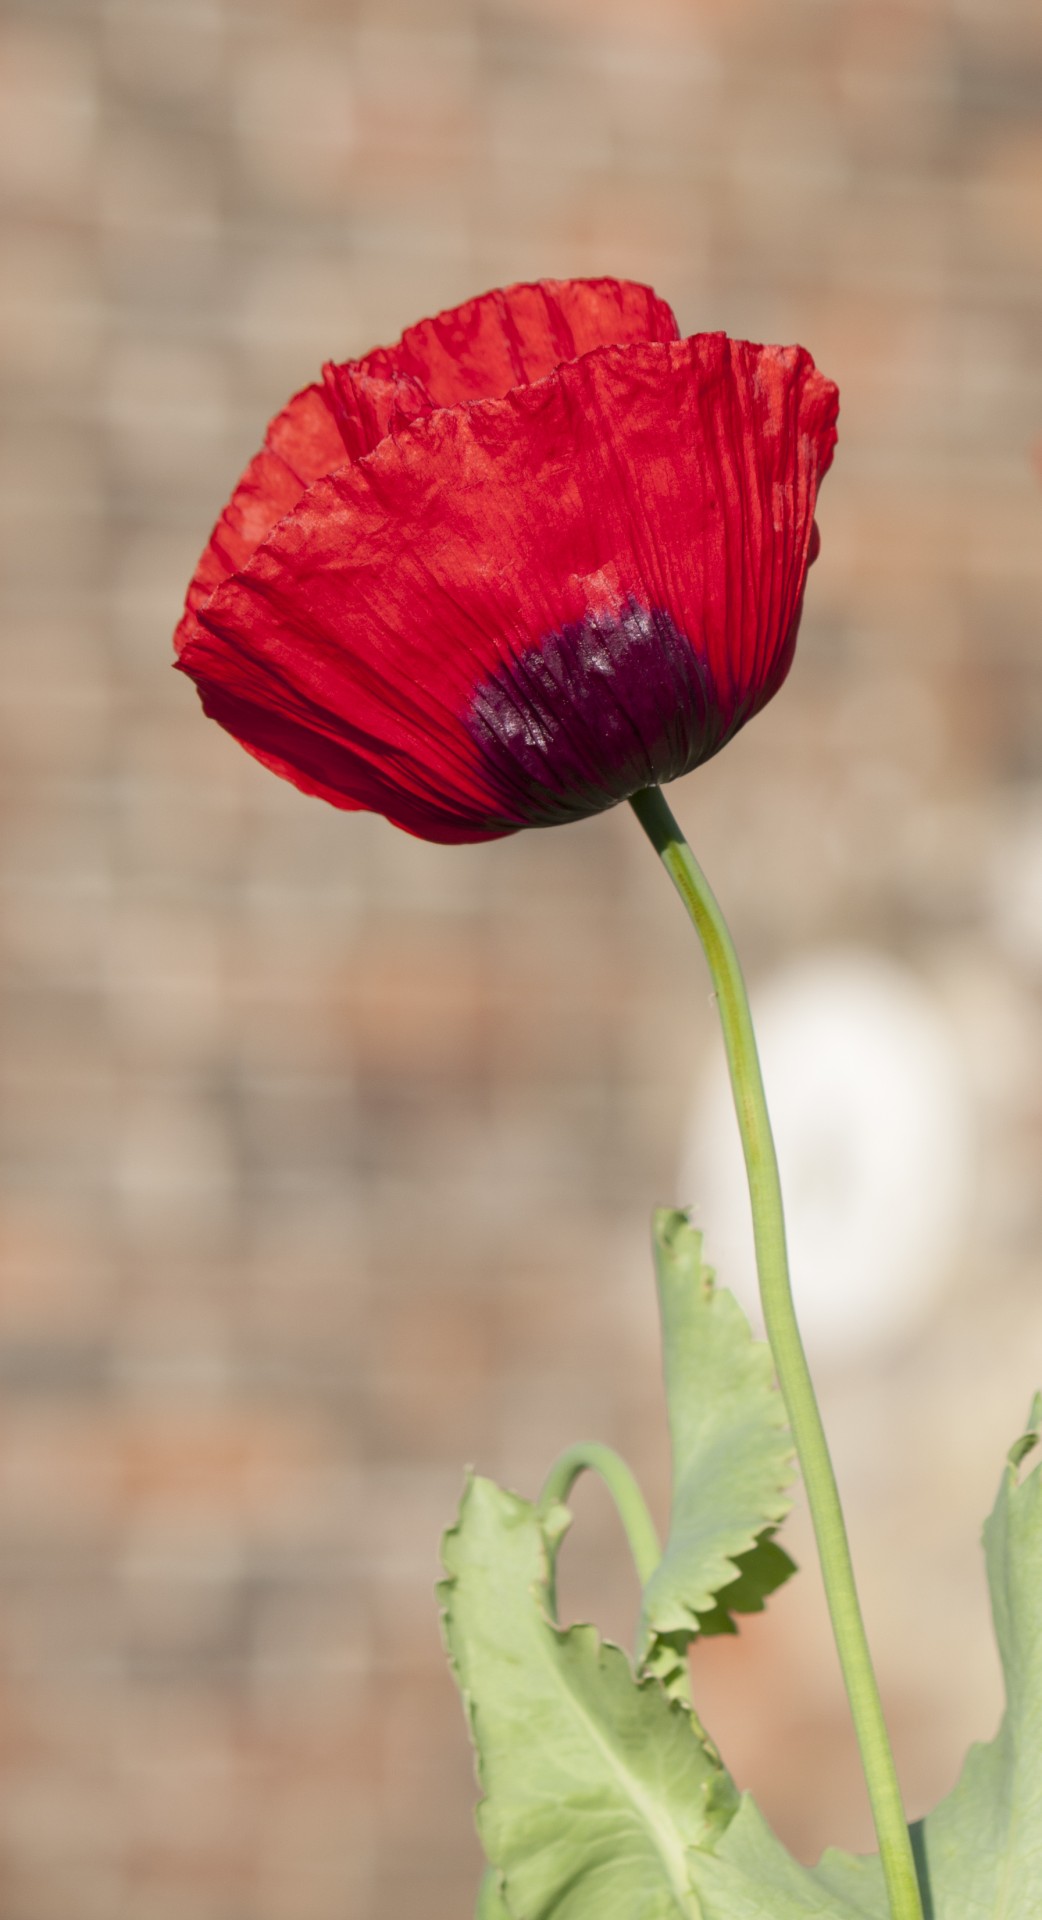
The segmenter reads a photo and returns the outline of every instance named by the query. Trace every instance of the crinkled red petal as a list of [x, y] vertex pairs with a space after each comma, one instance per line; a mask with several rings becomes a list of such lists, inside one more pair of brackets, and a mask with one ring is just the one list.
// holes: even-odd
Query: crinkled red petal
[[298, 785], [347, 806], [372, 808], [432, 840], [478, 839], [609, 805], [650, 778], [671, 778], [711, 754], [778, 689], [791, 661], [808, 558], [816, 490], [835, 446], [836, 392], [801, 348], [760, 347], [710, 334], [682, 342], [613, 347], [570, 361], [545, 380], [482, 403], [432, 412], [383, 440], [373, 454], [316, 482], [247, 563], [199, 608], [199, 630], [181, 656], [215, 718]]
[[293, 397], [269, 425], [263, 449], [251, 460], [215, 527], [189, 586], [184, 615], [174, 636], [178, 654], [197, 632], [196, 612], [222, 582], [243, 567], [280, 519], [293, 509], [311, 484], [343, 462], [345, 455], [343, 440], [323, 389], [314, 384]]
[[378, 350], [356, 362], [326, 365], [322, 382], [299, 392], [269, 426], [263, 450], [251, 461], [216, 526], [191, 583], [174, 645], [179, 653], [197, 633], [195, 612], [223, 580], [242, 568], [259, 545], [317, 479], [372, 451], [389, 431], [434, 408], [507, 393], [512, 386], [544, 378], [559, 362], [604, 345], [677, 338], [677, 325], [670, 308], [646, 286], [606, 279], [543, 282], [490, 292], [408, 329], [396, 347]]
[[671, 308], [643, 284], [604, 280], [544, 281], [494, 291], [408, 329], [394, 348], [377, 350], [356, 364], [363, 375], [387, 381], [407, 379], [426, 392], [433, 407], [454, 406], [464, 401], [505, 396], [512, 388], [538, 382], [566, 362], [600, 347], [650, 341], [673, 342], [680, 333]]

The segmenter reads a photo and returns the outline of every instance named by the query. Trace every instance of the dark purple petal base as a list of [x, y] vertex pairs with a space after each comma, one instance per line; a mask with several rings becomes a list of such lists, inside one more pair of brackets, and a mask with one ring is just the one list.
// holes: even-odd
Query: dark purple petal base
[[480, 751], [488, 784], [502, 802], [502, 818], [518, 824], [551, 825], [597, 813], [651, 784], [672, 781], [720, 747], [719, 708], [706, 666], [664, 610], [644, 608], [631, 598], [621, 612], [602, 612], [563, 627], [500, 668], [477, 689], [466, 723]]

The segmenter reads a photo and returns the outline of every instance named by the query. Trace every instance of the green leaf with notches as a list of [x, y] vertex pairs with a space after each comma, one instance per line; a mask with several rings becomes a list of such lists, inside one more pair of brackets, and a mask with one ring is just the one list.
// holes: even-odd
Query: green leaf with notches
[[972, 1746], [954, 1791], [914, 1831], [928, 1920], [1024, 1920], [1042, 1913], [1042, 1463], [1020, 1479], [1020, 1467], [1042, 1441], [1042, 1396], [1035, 1395], [1026, 1430], [1010, 1449], [995, 1505], [984, 1527], [984, 1547], [994, 1623], [1005, 1683], [1006, 1706], [999, 1732], [991, 1742]]
[[482, 1888], [482, 1920], [703, 1920], [689, 1871], [694, 1848], [713, 1843], [734, 1811], [735, 1797], [729, 1779], [704, 1744], [690, 1713], [653, 1679], [636, 1680], [626, 1655], [586, 1625], [560, 1629], [551, 1618], [548, 1587], [553, 1556], [567, 1518], [561, 1508], [541, 1517], [535, 1506], [476, 1476], [466, 1486], [458, 1524], [446, 1537], [443, 1552], [448, 1577], [441, 1589], [446, 1640], [468, 1712], [483, 1792], [477, 1823], [487, 1857], [497, 1876]]
[[875, 1856], [860, 1858], [830, 1848], [813, 1870], [796, 1861], [769, 1828], [748, 1794], [714, 1855], [698, 1854], [692, 1868], [705, 1920], [889, 1920], [889, 1909], [879, 1859]]
[[[1007, 1708], [995, 1739], [971, 1748], [956, 1788], [935, 1810], [911, 1829], [925, 1920], [1031, 1920], [1042, 1913], [1042, 1463], [1021, 1479], [1020, 1468], [1042, 1440], [1042, 1395], [1035, 1396], [1027, 1429], [1011, 1447], [994, 1507], [983, 1532], [994, 1622], [1005, 1681]], [[747, 1798], [713, 1853], [696, 1854], [691, 1868], [706, 1920], [881, 1920], [887, 1920], [889, 1911], [879, 1858], [856, 1858], [830, 1850], [814, 1870], [797, 1865], [773, 1836]]]
[[663, 1560], [645, 1589], [641, 1643], [647, 1665], [664, 1673], [670, 1648], [680, 1659], [684, 1645], [698, 1635], [735, 1631], [734, 1613], [761, 1611], [765, 1600], [795, 1569], [772, 1535], [789, 1508], [793, 1447], [767, 1344], [757, 1340], [732, 1294], [716, 1289], [712, 1272], [701, 1261], [702, 1239], [683, 1212], [663, 1209], [654, 1216], [654, 1245], [664, 1344], [666, 1386], [673, 1459], [670, 1528]]

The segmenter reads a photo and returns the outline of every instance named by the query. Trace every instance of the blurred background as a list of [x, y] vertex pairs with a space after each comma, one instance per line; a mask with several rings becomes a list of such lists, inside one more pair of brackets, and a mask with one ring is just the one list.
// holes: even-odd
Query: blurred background
[[[749, 1284], [734, 1143], [706, 978], [682, 914], [628, 811], [479, 848], [438, 849], [300, 797], [206, 722], [168, 655], [185, 585], [216, 513], [272, 413], [317, 371], [488, 285], [546, 275], [615, 274], [653, 281], [685, 328], [804, 343], [842, 389], [841, 432], [795, 670], [779, 700], [673, 800], [730, 916], [761, 1008], [806, 1311], [902, 1776], [913, 1813], [952, 1785], [968, 1739], [991, 1735], [1001, 1706], [977, 1532], [1042, 1368], [1042, 490], [1032, 456], [1042, 430], [1042, 15], [1033, 0], [70, 0], [66, 0], [7, 0], [0, 32], [0, 141], [6, 212], [0, 331], [3, 394], [2, 1023], [0, 1050], [0, 1911], [10, 1920], [446, 1920], [470, 1912], [479, 1869], [465, 1729], [440, 1647], [432, 1583], [467, 1461], [531, 1494], [557, 1449], [581, 1435], [622, 1447], [663, 1513], [668, 1471], [647, 1232], [655, 1202], [692, 1202], [724, 1281]], [[735, 1772], [802, 1856], [871, 1838], [813, 1565], [758, 1620], [695, 1656], [699, 1705]], [[563, 1563], [563, 1605], [628, 1638], [636, 1595], [608, 1503], [584, 1484]], [[811, 1560], [799, 1509], [789, 1543]]]

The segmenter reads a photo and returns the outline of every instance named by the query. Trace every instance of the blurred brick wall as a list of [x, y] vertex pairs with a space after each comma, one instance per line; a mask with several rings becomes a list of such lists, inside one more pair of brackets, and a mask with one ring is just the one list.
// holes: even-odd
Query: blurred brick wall
[[[955, 1011], [974, 1067], [981, 1123], [981, 1200], [943, 1313], [901, 1354], [823, 1382], [903, 1770], [916, 1809], [950, 1785], [965, 1740], [989, 1732], [998, 1701], [975, 1538], [1002, 1457], [1041, 1369], [1042, 944], [1015, 909], [1027, 865], [1042, 876], [1042, 506], [1029, 448], [1042, 429], [1042, 16], [1032, 0], [514, 0], [8, 0], [0, 35], [0, 142], [6, 206], [0, 342], [3, 389], [2, 964], [0, 1279], [0, 1912], [9, 1920], [441, 1920], [470, 1911], [477, 1871], [469, 1755], [439, 1645], [431, 1582], [467, 1459], [531, 1492], [557, 1447], [585, 1432], [623, 1446], [662, 1501], [666, 1469], [645, 1231], [652, 1203], [675, 1196], [677, 1138], [713, 1017], [687, 932], [628, 815], [476, 849], [436, 850], [298, 797], [201, 721], [191, 689], [168, 670], [169, 634], [205, 533], [267, 417], [320, 363], [392, 339], [408, 321], [503, 279], [605, 271], [653, 280], [687, 327], [805, 342], [843, 390], [842, 433], [796, 671], [781, 700], [676, 799], [731, 913], [753, 976], [816, 944], [854, 939], [902, 956]], [[698, 1656], [716, 1736], [801, 1850], [869, 1837], [812, 1573], [737, 1641]], [[623, 1634], [634, 1605], [608, 1511], [583, 1489], [565, 1596]]]

